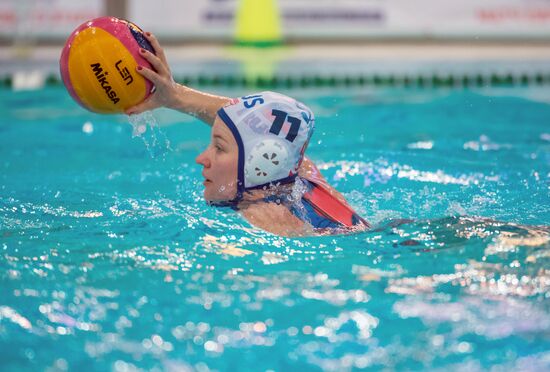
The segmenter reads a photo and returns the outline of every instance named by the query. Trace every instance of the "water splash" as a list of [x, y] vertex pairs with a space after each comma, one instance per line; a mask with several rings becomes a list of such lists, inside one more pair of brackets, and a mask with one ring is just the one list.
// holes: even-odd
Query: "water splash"
[[307, 187], [305, 183], [298, 177], [297, 177], [291, 192], [290, 199], [295, 210], [297, 210], [299, 214], [303, 219], [308, 220], [307, 213], [304, 206], [302, 202], [302, 197], [307, 191]]
[[163, 131], [161, 131], [156, 119], [150, 110], [143, 113], [129, 116], [129, 121], [133, 128], [132, 137], [140, 137], [143, 141], [149, 153], [152, 158], [160, 157], [164, 157], [168, 152], [172, 151], [169, 140], [168, 139]]

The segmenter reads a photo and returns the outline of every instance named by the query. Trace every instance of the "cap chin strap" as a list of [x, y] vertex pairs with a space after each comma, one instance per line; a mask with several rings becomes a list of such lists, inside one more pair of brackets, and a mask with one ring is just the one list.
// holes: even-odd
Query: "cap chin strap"
[[236, 210], [239, 202], [241, 201], [237, 199], [232, 199], [234, 200], [224, 201], [207, 201], [207, 204], [212, 207], [221, 207], [219, 208], [227, 207]]
[[209, 206], [218, 207], [228, 207], [236, 210], [238, 209], [238, 205], [243, 199], [244, 194], [251, 191], [256, 190], [260, 190], [266, 187], [271, 187], [277, 185], [282, 185], [294, 182], [296, 178], [296, 174], [283, 179], [272, 181], [268, 183], [261, 185], [249, 187], [243, 187], [243, 182], [238, 182], [236, 197], [230, 200], [218, 201], [207, 201]]
[[229, 200], [215, 201], [207, 201], [208, 206], [219, 207], [228, 207], [237, 210], [237, 205], [241, 202], [243, 198], [244, 188], [242, 188], [242, 184], [243, 183], [239, 182], [237, 187], [238, 189], [236, 195], [233, 199]]

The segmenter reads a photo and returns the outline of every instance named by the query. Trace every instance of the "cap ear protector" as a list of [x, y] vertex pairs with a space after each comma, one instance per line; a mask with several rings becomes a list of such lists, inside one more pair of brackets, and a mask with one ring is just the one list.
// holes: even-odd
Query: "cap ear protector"
[[250, 150], [245, 162], [244, 174], [246, 179], [255, 184], [264, 184], [276, 179], [284, 178], [288, 176], [288, 171], [289, 153], [288, 147], [283, 140], [276, 138], [266, 138], [255, 144]]

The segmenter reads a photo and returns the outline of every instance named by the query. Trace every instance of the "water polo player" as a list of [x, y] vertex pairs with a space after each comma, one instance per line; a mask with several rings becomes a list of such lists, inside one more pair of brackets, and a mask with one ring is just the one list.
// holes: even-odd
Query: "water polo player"
[[197, 117], [212, 127], [210, 144], [196, 159], [197, 163], [203, 166], [204, 197], [211, 205], [231, 207], [239, 211], [248, 222], [271, 233], [287, 236], [297, 236], [358, 231], [368, 228], [369, 224], [348, 205], [343, 196], [328, 184], [314, 164], [304, 154], [314, 129], [315, 122], [314, 115], [308, 107], [289, 97], [273, 92], [264, 92], [234, 99], [206, 94], [178, 84], [174, 82], [163, 50], [154, 36], [146, 32], [147, 38], [155, 50], [156, 55], [144, 49], [140, 52], [156, 71], [140, 66], [136, 70], [155, 85], [155, 92], [144, 102], [127, 110], [126, 114], [134, 114], [160, 107], [175, 109]]

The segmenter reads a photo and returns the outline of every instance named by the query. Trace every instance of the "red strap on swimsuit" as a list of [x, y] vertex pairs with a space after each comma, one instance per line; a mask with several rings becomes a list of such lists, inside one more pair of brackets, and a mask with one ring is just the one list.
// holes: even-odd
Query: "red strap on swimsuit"
[[304, 199], [311, 203], [315, 210], [322, 213], [323, 215], [332, 220], [338, 222], [347, 227], [353, 226], [353, 217], [355, 216], [364, 224], [369, 225], [366, 221], [360, 217], [346, 204], [336, 198], [323, 188], [310, 180], [311, 184], [313, 185], [312, 189], [303, 195]]

